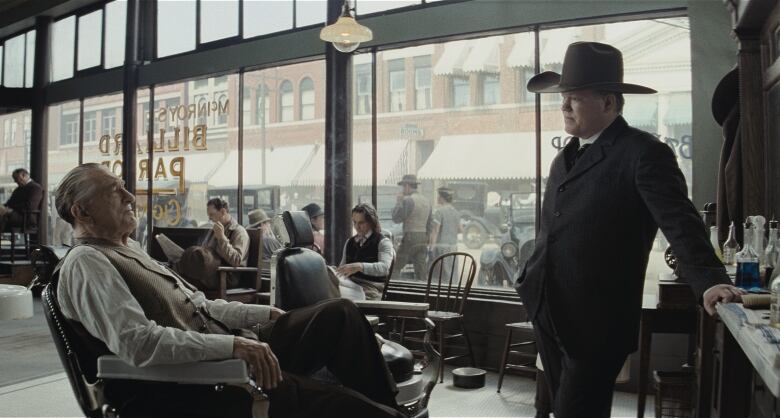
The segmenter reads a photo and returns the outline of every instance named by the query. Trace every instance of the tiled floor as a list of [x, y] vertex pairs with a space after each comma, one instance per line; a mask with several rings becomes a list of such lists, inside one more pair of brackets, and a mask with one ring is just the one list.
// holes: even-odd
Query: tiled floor
[[[535, 386], [534, 380], [515, 376], [506, 376], [501, 394], [495, 392], [496, 374], [489, 373], [486, 386], [481, 389], [466, 390], [453, 387], [447, 380], [435, 388], [429, 407], [432, 417], [533, 417], [535, 412], [533, 405]], [[62, 373], [0, 388], [0, 417], [81, 417], [80, 410], [71, 391], [67, 378]], [[616, 392], [613, 407], [613, 418], [634, 417], [636, 410], [636, 395]], [[646, 417], [651, 418], [655, 415], [652, 409], [653, 399], [649, 396]]]

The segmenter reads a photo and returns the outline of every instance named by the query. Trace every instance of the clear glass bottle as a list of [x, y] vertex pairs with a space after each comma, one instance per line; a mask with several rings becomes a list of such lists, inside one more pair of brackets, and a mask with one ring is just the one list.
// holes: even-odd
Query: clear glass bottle
[[718, 236], [718, 230], [717, 226], [710, 226], [710, 241], [716, 255], [721, 262], [723, 262], [723, 254], [719, 243]]
[[774, 270], [770, 279], [770, 289], [771, 293], [770, 302], [770, 310], [769, 325], [776, 328], [780, 328], [780, 268]]
[[762, 215], [751, 216], [751, 226], [753, 230], [753, 248], [759, 257], [759, 266], [765, 266], [765, 249], [767, 242], [765, 235], [765, 228], [766, 220]]
[[732, 221], [729, 228], [729, 232], [728, 239], [724, 242], [722, 251], [724, 264], [729, 265], [734, 265], [736, 253], [741, 249], [736, 239], [736, 228], [734, 222]]
[[769, 237], [766, 248], [764, 252], [765, 268], [765, 277], [769, 285], [771, 282], [771, 277], [773, 277], [773, 272], [780, 263], [780, 242], [778, 239], [778, 221], [772, 220], [770, 222]]
[[760, 273], [759, 268], [759, 257], [753, 247], [753, 231], [748, 223], [744, 224], [744, 247], [735, 256], [737, 265], [735, 286], [748, 290], [761, 287]]

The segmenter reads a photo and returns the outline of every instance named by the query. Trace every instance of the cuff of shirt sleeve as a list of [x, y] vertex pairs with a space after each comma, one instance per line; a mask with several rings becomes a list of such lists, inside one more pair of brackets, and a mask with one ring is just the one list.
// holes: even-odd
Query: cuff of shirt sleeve
[[678, 264], [675, 272], [677, 276], [690, 285], [697, 299], [700, 300], [705, 292], [713, 286], [720, 284], [733, 284], [726, 273], [725, 267], [721, 266], [715, 267], [690, 266], [686, 265]]
[[206, 354], [205, 360], [217, 360], [233, 358], [234, 335], [205, 334]]

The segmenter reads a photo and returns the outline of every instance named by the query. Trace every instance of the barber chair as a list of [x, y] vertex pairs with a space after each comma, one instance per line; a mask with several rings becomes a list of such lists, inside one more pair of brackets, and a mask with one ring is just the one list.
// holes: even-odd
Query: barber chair
[[[237, 359], [141, 367], [134, 367], [111, 354], [102, 342], [92, 337], [75, 323], [67, 319], [62, 315], [57, 296], [58, 279], [55, 275], [41, 293], [45, 316], [59, 355], [78, 403], [86, 417], [93, 418], [123, 417], [134, 416], [121, 410], [121, 405], [111, 405], [104, 396], [104, 386], [112, 380], [154, 382], [165, 382], [192, 385], [203, 385], [215, 391], [221, 391], [227, 386], [237, 386], [247, 390], [253, 400], [253, 418], [267, 417], [268, 400], [256, 386], [250, 376], [245, 361]], [[149, 412], [140, 412], [135, 416], [148, 416]]]
[[[279, 239], [286, 247], [276, 251], [271, 260], [271, 304], [285, 310], [308, 306], [321, 301], [340, 297], [338, 284], [330, 280], [326, 264], [322, 256], [309, 248], [313, 243], [313, 234], [308, 216], [304, 211], [296, 212], [285, 211], [282, 215], [284, 228]], [[399, 390], [396, 400], [408, 416], [420, 418], [428, 416], [427, 404], [438, 374], [438, 357], [431, 344], [431, 337], [435, 324], [427, 318], [428, 304], [387, 301], [354, 301], [364, 314], [397, 317], [406, 317], [423, 319], [429, 329], [424, 338], [424, 348], [422, 360], [416, 363], [410, 351], [399, 344], [378, 337], [382, 352]]]

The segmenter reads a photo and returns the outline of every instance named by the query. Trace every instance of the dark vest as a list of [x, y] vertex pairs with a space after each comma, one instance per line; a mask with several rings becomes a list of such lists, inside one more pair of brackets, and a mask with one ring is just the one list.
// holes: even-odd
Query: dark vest
[[[379, 261], [378, 254], [378, 247], [379, 243], [383, 237], [374, 231], [362, 246], [359, 246], [355, 237], [350, 238], [347, 243], [346, 252], [346, 264], [358, 262], [373, 263]], [[370, 276], [360, 272], [359, 272], [351, 276], [366, 280], [373, 281], [384, 282], [385, 277]]]

